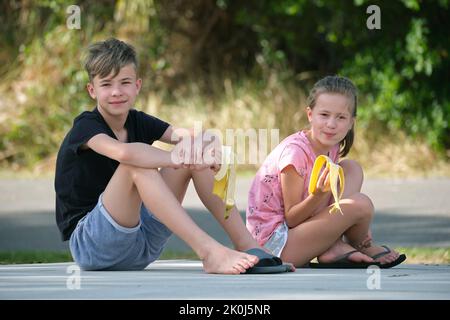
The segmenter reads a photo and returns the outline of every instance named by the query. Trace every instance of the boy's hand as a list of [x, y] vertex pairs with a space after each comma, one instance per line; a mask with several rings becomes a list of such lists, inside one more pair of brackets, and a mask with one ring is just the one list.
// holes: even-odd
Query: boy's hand
[[220, 171], [222, 154], [222, 147], [219, 139], [213, 136], [207, 137], [202, 134], [195, 137], [189, 136], [184, 136], [171, 152], [172, 166], [174, 168], [187, 168], [198, 171], [206, 169], [210, 169], [216, 172]]
[[191, 154], [190, 163], [192, 169], [197, 170], [201, 170], [209, 168], [217, 172], [220, 168], [221, 161], [222, 155], [222, 146], [218, 137], [201, 133], [192, 139], [193, 143], [191, 145]]
[[171, 152], [171, 165], [170, 167], [175, 169], [182, 168], [186, 168], [187, 166], [185, 163], [185, 149], [180, 146], [177, 145]]

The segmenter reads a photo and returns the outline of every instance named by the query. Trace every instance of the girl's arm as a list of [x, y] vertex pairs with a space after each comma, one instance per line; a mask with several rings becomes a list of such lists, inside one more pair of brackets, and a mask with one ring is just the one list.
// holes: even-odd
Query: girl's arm
[[321, 203], [329, 200], [329, 191], [328, 170], [324, 170], [318, 181], [318, 186], [316, 194], [311, 194], [301, 202], [301, 196], [303, 193], [304, 178], [300, 176], [291, 164], [281, 171], [281, 183], [285, 212], [285, 216], [286, 222], [289, 228], [295, 227], [315, 214], [317, 209]]

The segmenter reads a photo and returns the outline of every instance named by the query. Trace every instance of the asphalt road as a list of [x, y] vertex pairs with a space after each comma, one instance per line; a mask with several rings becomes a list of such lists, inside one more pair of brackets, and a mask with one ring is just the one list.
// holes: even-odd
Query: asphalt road
[[[373, 235], [377, 243], [395, 246], [450, 247], [450, 179], [431, 179], [429, 180], [367, 180], [363, 186], [363, 192], [370, 196], [374, 203], [376, 210], [373, 226]], [[36, 180], [0, 180], [0, 250], [66, 250], [68, 246], [60, 240], [54, 217], [54, 200], [53, 181], [49, 179], [40, 179]], [[194, 220], [211, 235], [226, 245], [231, 245], [230, 241], [212, 216], [206, 210], [196, 195], [191, 183], [183, 205]], [[247, 195], [251, 180], [242, 178], [237, 181], [236, 201], [243, 217], [247, 199]], [[186, 251], [191, 249], [177, 237], [173, 235], [168, 243], [167, 249], [174, 251]]]

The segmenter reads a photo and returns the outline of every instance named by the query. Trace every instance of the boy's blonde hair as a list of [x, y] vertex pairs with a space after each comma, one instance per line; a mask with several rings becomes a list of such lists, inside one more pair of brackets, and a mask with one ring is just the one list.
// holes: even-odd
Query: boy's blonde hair
[[[315, 106], [318, 96], [323, 93], [338, 93], [344, 95], [349, 98], [351, 104], [350, 109], [351, 107], [352, 116], [356, 118], [357, 112], [357, 90], [355, 86], [352, 81], [345, 77], [339, 76], [327, 76], [317, 82], [316, 82], [309, 94], [307, 101], [307, 106], [312, 110]], [[347, 134], [344, 139], [340, 143], [340, 156], [344, 157], [349, 152], [354, 140], [354, 129], [353, 125], [351, 129]]]
[[124, 42], [114, 38], [111, 38], [104, 41], [96, 42], [89, 46], [84, 66], [89, 76], [89, 80], [92, 82], [95, 76], [99, 76], [101, 78], [108, 76], [112, 71], [114, 77], [119, 73], [121, 68], [129, 64], [133, 64], [137, 72], [138, 62], [135, 49], [130, 45]]

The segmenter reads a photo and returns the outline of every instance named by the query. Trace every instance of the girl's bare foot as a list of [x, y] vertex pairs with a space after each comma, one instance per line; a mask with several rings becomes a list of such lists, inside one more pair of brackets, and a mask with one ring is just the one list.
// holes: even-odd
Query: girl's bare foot
[[359, 251], [371, 257], [373, 257], [382, 253], [386, 253], [385, 255], [381, 255], [380, 257], [375, 259], [375, 261], [380, 262], [381, 265], [393, 262], [394, 261], [399, 257], [399, 253], [397, 251], [390, 249], [391, 251], [390, 252], [384, 247], [379, 246], [375, 245], [371, 245], [367, 247], [363, 247], [359, 248]]
[[[356, 249], [351, 246], [340, 239], [334, 243], [328, 250], [319, 256], [317, 258], [320, 263], [331, 263], [336, 261], [340, 257]], [[359, 262], [365, 262], [369, 263], [374, 261], [372, 258], [363, 253], [359, 252], [355, 252], [348, 256], [348, 261]]]
[[213, 249], [208, 252], [202, 261], [204, 270], [208, 273], [225, 274], [239, 274], [244, 272], [248, 269], [252, 267], [258, 262], [258, 258], [256, 256], [241, 252], [236, 251], [220, 245]]

